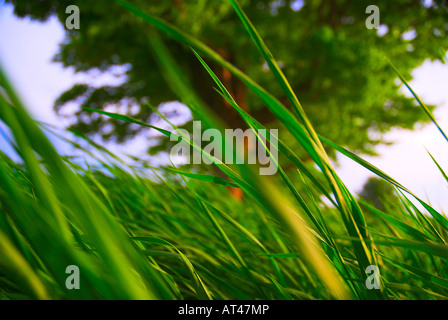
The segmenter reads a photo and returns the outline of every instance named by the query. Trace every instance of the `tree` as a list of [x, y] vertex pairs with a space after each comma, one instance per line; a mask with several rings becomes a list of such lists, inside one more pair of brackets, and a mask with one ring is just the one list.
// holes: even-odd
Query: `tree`
[[[372, 153], [374, 145], [380, 142], [381, 134], [393, 127], [411, 128], [425, 117], [411, 100], [399, 92], [396, 76], [383, 56], [387, 56], [407, 79], [411, 78], [410, 72], [426, 59], [440, 59], [440, 48], [448, 48], [448, 5], [446, 0], [432, 1], [404, 0], [386, 1], [356, 0], [239, 0], [242, 6], [281, 65], [318, 133], [365, 153]], [[80, 30], [67, 30], [67, 36], [55, 58], [66, 67], [74, 67], [77, 72], [93, 71], [110, 72], [117, 70], [126, 77], [118, 86], [93, 87], [87, 84], [78, 84], [60, 96], [54, 106], [59, 113], [71, 101], [93, 108], [103, 108], [109, 105], [121, 105], [125, 112], [143, 121], [147, 121], [152, 112], [141, 103], [147, 98], [154, 105], [177, 98], [164, 82], [148, 44], [148, 31], [150, 27], [112, 1], [100, 0], [77, 0], [81, 15]], [[209, 45], [229, 61], [240, 68], [262, 86], [279, 98], [288, 106], [287, 100], [263, 61], [228, 2], [223, 0], [160, 0], [156, 1], [130, 0], [136, 6], [175, 25]], [[167, 38], [167, 45], [203, 100], [232, 128], [243, 127], [241, 120], [214, 90], [212, 82], [190, 50]], [[74, 114], [77, 120], [72, 128], [83, 133], [100, 134], [105, 140], [114, 139], [121, 143], [143, 129], [111, 119], [105, 120], [86, 113], [79, 108]], [[212, 68], [240, 104], [262, 123], [269, 124], [274, 119], [262, 103], [225, 69], [211, 63]], [[66, 7], [74, 3], [70, 0], [5, 0], [14, 5], [15, 15], [44, 21], [54, 14], [64, 24], [67, 17]], [[366, 8], [373, 4], [379, 6], [381, 26], [379, 30], [366, 28]]]
[[396, 205], [400, 203], [399, 198], [393, 186], [385, 181], [379, 178], [374, 177], [370, 177], [366, 182], [363, 187], [363, 188], [359, 194], [365, 201], [372, 205], [377, 209], [384, 211], [388, 207], [391, 205]]

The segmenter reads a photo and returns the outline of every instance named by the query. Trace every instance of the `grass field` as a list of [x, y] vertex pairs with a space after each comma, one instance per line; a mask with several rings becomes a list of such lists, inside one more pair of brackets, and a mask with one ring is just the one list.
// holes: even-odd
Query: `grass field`
[[[148, 39], [165, 77], [182, 102], [189, 106], [195, 117], [210, 127], [221, 128], [221, 124], [197, 97], [172, 58], [158, 32], [163, 33], [191, 48], [216, 83], [217, 92], [233, 106], [251, 129], [259, 129], [263, 126], [238, 106], [221, 82], [208, 67], [206, 61], [214, 61], [230, 71], [258, 96], [312, 159], [319, 171], [310, 170], [279, 135], [278, 152], [294, 170], [283, 170], [281, 164], [275, 176], [259, 176], [256, 165], [228, 165], [218, 162], [214, 165], [229, 178], [189, 172], [182, 169], [158, 170], [146, 166], [134, 167], [127, 165], [100, 146], [90, 142], [90, 148], [102, 154], [97, 167], [86, 166], [58, 154], [40, 126], [31, 119], [5, 74], [1, 71], [0, 119], [9, 129], [14, 138], [10, 143], [22, 160], [14, 163], [4, 152], [0, 154], [0, 299], [445, 299], [448, 295], [448, 219], [384, 172], [316, 132], [278, 64], [236, 1], [230, 1], [245, 28], [288, 98], [293, 109], [288, 109], [277, 99], [199, 40], [123, 1], [117, 2], [155, 28]], [[384, 212], [360, 200], [348, 190], [335, 172], [325, 147], [336, 149], [385, 180], [396, 189], [398, 202], [384, 203]], [[81, 281], [80, 290], [68, 290], [66, 268], [71, 265], [79, 266]], [[379, 266], [380, 289], [370, 289], [366, 287], [368, 266]], [[89, 109], [110, 117], [143, 125], [167, 135], [167, 131], [125, 116]], [[240, 188], [244, 194], [242, 201], [230, 196], [229, 187]], [[436, 125], [436, 121], [420, 99], [413, 93], [418, 103]], [[434, 163], [448, 182], [448, 178], [434, 158]], [[83, 149], [87, 157], [94, 157], [88, 149]], [[407, 85], [397, 69], [397, 76]]]

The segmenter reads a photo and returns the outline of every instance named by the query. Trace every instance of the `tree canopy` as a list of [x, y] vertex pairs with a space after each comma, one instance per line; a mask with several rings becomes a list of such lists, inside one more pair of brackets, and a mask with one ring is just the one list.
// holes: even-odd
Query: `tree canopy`
[[[440, 48], [448, 48], [448, 1], [396, 0], [392, 1], [342, 0], [240, 0], [241, 5], [280, 64], [315, 128], [320, 134], [365, 153], [372, 152], [373, 145], [379, 143], [381, 134], [393, 127], [411, 128], [425, 117], [412, 101], [399, 91], [400, 84], [385, 57], [389, 58], [407, 79], [411, 79], [411, 72], [426, 59], [441, 59]], [[96, 87], [91, 84], [80, 83], [61, 95], [54, 105], [59, 112], [71, 102], [99, 109], [112, 105], [120, 105], [123, 112], [147, 122], [152, 112], [142, 102], [148, 99], [153, 105], [177, 99], [164, 82], [148, 42], [149, 27], [111, 0], [78, 0], [75, 4], [80, 8], [81, 26], [79, 30], [68, 30], [55, 59], [67, 67], [73, 67], [77, 72], [96, 71], [123, 74], [124, 78], [119, 85]], [[260, 56], [228, 2], [223, 0], [160, 0], [156, 1], [128, 0], [134, 5], [176, 26], [207, 44], [287, 105], [287, 99]], [[242, 127], [241, 120], [214, 90], [211, 80], [190, 50], [169, 39], [165, 39], [169, 49], [205, 103], [231, 127]], [[105, 139], [115, 139], [120, 142], [132, 137], [143, 129], [115, 120], [89, 116], [80, 107], [73, 113], [77, 120], [71, 128], [87, 134], [99, 134]], [[225, 69], [211, 63], [211, 67], [227, 87], [238, 103], [263, 123], [270, 124], [274, 119], [262, 103]], [[74, 3], [69, 0], [5, 0], [14, 5], [15, 15], [44, 21], [55, 14], [64, 25], [67, 15], [64, 8]], [[366, 7], [372, 4], [379, 6], [381, 26], [379, 30], [366, 28]]]

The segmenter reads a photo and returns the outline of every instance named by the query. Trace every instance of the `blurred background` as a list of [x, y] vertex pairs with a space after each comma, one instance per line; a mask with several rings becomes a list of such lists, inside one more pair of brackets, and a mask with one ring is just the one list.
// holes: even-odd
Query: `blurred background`
[[[443, 64], [448, 46], [448, 5], [446, 1], [360, 1], [338, 0], [311, 1], [301, 0], [239, 1], [281, 65], [317, 132], [361, 155], [437, 208], [448, 211], [447, 185], [426, 150], [436, 158], [443, 168], [447, 169], [448, 151], [445, 140], [417, 106], [411, 95], [398, 79], [384, 57], [388, 57], [409, 82], [413, 89], [433, 111], [442, 128], [448, 128], [448, 64]], [[110, 1], [7, 1], [0, 2], [0, 60], [35, 119], [59, 129], [68, 137], [73, 138], [65, 129], [87, 135], [121, 157], [132, 160], [128, 155], [147, 160], [154, 166], [169, 164], [170, 142], [149, 130], [108, 118], [83, 112], [80, 105], [125, 114], [164, 127], [163, 123], [143, 104], [148, 100], [178, 125], [188, 127], [192, 116], [188, 108], [175, 101], [175, 97], [159, 72], [143, 29], [150, 28]], [[199, 38], [246, 73], [287, 105], [287, 101], [226, 1], [172, 0], [152, 2], [135, 0], [131, 2]], [[214, 92], [212, 82], [189, 50], [167, 39], [171, 51], [204, 102], [231, 128], [245, 127], [236, 113]], [[242, 107], [267, 126], [273, 128], [280, 126], [262, 104], [229, 72], [212, 64], [212, 68]], [[368, 171], [340, 155], [331, 154], [340, 175], [351, 191], [361, 192], [370, 176]], [[64, 25], [66, 18], [65, 8], [72, 3], [80, 7], [81, 26], [79, 30], [67, 30]], [[375, 3], [381, 10], [381, 24], [378, 30], [367, 30], [365, 7]], [[51, 137], [60, 152], [67, 155], [76, 155], [76, 151], [59, 139]], [[5, 148], [4, 138], [0, 137], [0, 148]], [[7, 135], [6, 128], [1, 128], [3, 135]], [[291, 145], [300, 153], [299, 146]], [[310, 160], [302, 153], [304, 161]]]

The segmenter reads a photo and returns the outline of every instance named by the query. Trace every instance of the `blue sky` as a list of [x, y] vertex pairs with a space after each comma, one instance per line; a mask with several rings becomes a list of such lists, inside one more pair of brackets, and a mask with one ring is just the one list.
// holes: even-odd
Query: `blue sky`
[[[13, 16], [11, 6], [0, 4], [0, 61], [35, 119], [52, 124], [62, 129], [69, 123], [70, 119], [57, 117], [52, 110], [54, 100], [63, 92], [79, 81], [88, 81], [100, 84], [117, 81], [114, 77], [98, 76], [93, 79], [92, 75], [74, 74], [73, 70], [62, 68], [61, 64], [52, 62], [52, 58], [58, 50], [58, 45], [64, 38], [64, 29], [54, 17], [46, 23], [33, 22], [28, 19], [18, 19]], [[380, 146], [376, 149], [380, 157], [364, 157], [369, 161], [390, 175], [424, 199], [428, 199], [437, 208], [442, 208], [448, 213], [448, 186], [427, 153], [426, 149], [432, 153], [444, 169], [448, 172], [448, 144], [433, 125], [417, 126], [416, 131], [393, 130], [386, 135], [385, 140], [395, 142], [392, 146]], [[438, 105], [435, 115], [442, 127], [448, 130], [448, 66], [438, 62], [426, 61], [423, 65], [414, 71], [414, 79], [411, 84], [416, 93], [428, 104]], [[351, 191], [360, 191], [370, 173], [366, 170], [340, 155], [337, 171]], [[126, 153], [141, 155], [150, 143], [155, 143], [154, 138], [150, 139], [143, 135], [123, 147], [108, 143], [108, 148], [119, 155]], [[71, 150], [65, 145], [54, 140], [61, 152], [70, 154]]]

